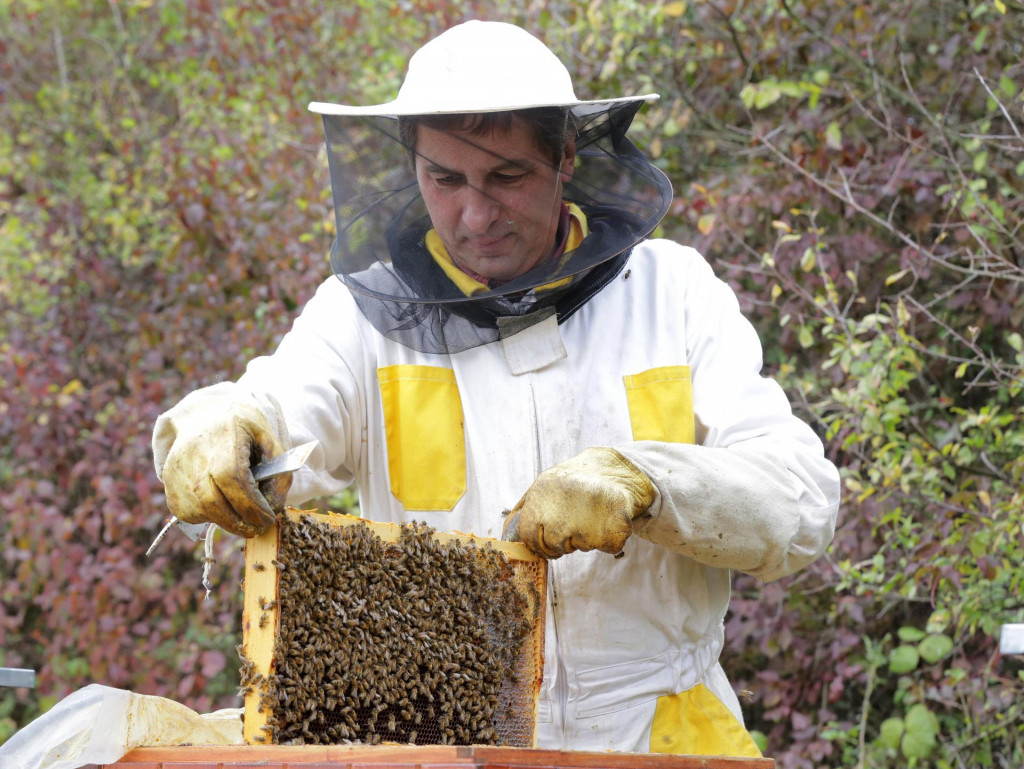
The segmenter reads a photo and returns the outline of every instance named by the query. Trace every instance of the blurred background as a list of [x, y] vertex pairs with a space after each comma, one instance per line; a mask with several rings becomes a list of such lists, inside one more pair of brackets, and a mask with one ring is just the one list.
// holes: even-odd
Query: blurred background
[[[1024, 662], [997, 652], [1000, 625], [1024, 620], [1024, 354], [1024, 4], [1018, 0], [511, 1], [97, 0], [0, 0], [0, 666], [37, 670], [36, 688], [0, 688], [0, 742], [72, 691], [92, 682], [172, 698], [202, 712], [238, 705], [242, 554], [239, 539], [216, 539], [213, 594], [204, 601], [202, 549], [174, 531], [149, 559], [144, 553], [168, 515], [148, 444], [156, 416], [195, 387], [237, 377], [252, 356], [270, 352], [328, 270], [334, 224], [321, 124], [305, 107], [311, 100], [372, 103], [394, 96], [411, 52], [443, 29], [472, 17], [514, 22], [544, 39], [573, 72], [578, 95], [587, 98], [656, 91], [662, 100], [642, 110], [630, 135], [672, 179], [677, 197], [658, 234], [698, 247], [736, 291], [765, 343], [766, 373], [778, 378], [842, 469], [844, 496], [839, 529], [829, 553], [805, 572], [772, 584], [737, 576], [723, 661], [763, 750], [788, 769], [819, 767], [1019, 767], [1024, 764]], [[320, 504], [352, 512], [351, 492]]]

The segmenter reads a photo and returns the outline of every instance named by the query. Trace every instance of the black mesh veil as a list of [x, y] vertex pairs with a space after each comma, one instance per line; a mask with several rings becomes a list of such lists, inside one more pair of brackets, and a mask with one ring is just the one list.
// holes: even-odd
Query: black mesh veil
[[[330, 257], [333, 272], [348, 286], [366, 318], [384, 336], [423, 353], [455, 353], [500, 339], [505, 328], [521, 328], [556, 312], [561, 322], [618, 273], [633, 246], [650, 234], [668, 210], [672, 197], [670, 182], [624, 135], [641, 101], [578, 105], [571, 110], [576, 133], [575, 167], [570, 181], [563, 183], [562, 200], [576, 205], [585, 216], [588, 233], [578, 245], [512, 279], [467, 297], [431, 256], [424, 237], [433, 226], [418, 185], [411, 153], [401, 140], [397, 118], [323, 115], [337, 230]], [[499, 323], [500, 318], [519, 317], [519, 323]]]

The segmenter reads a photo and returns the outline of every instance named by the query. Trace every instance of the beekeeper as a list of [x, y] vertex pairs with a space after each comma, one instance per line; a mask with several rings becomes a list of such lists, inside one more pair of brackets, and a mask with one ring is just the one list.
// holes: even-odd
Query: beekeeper
[[[539, 40], [513, 25], [471, 21], [448, 30], [415, 53], [396, 99], [371, 107], [315, 102], [309, 108], [323, 117], [337, 224], [330, 278], [321, 285], [273, 354], [251, 361], [241, 379], [196, 390], [157, 420], [154, 456], [171, 512], [187, 522], [209, 521], [244, 537], [261, 532], [283, 506], [331, 494], [355, 482], [365, 518], [391, 522], [422, 521], [437, 529], [516, 537], [550, 561], [544, 680], [540, 696], [537, 745], [546, 748], [759, 756], [743, 724], [739, 703], [719, 663], [732, 569], [769, 581], [792, 573], [820, 556], [834, 535], [839, 477], [813, 430], [795, 417], [779, 385], [763, 377], [761, 345], [732, 292], [695, 250], [650, 236], [673, 199], [669, 182], [624, 136], [635, 112], [655, 94], [593, 101], [577, 100], [566, 68]], [[257, 461], [314, 438], [320, 443], [304, 470], [256, 485], [248, 469]]]

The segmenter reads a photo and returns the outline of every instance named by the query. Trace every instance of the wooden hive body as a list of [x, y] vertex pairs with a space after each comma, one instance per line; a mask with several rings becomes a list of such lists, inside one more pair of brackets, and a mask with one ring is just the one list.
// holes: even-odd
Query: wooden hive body
[[747, 758], [603, 752], [583, 752], [497, 747], [410, 746], [378, 745], [374, 746], [260, 746], [137, 748], [115, 764], [109, 765], [110, 769], [285, 769], [775, 769], [776, 763], [772, 758]]

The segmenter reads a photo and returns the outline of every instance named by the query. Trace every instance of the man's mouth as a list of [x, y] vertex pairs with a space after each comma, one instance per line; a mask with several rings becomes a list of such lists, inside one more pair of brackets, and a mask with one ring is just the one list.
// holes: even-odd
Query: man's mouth
[[473, 248], [479, 252], [487, 252], [499, 249], [506, 244], [512, 233], [506, 233], [495, 238], [482, 238], [472, 239], [470, 242]]

